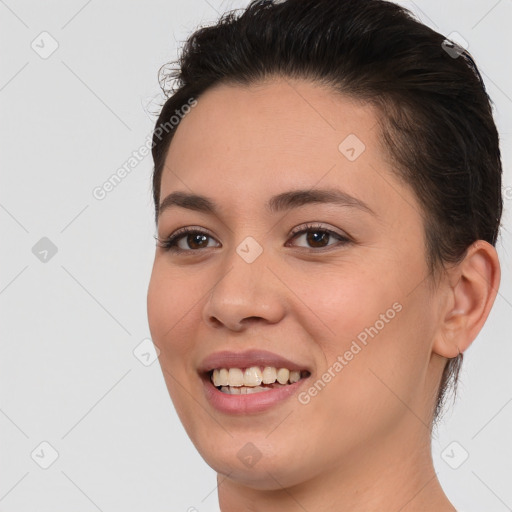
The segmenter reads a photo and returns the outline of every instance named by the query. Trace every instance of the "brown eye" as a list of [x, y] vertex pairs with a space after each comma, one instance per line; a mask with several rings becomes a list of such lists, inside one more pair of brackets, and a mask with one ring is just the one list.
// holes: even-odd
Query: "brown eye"
[[190, 233], [192, 234], [188, 234], [186, 238], [187, 242], [189, 248], [193, 249], [197, 249], [204, 248], [208, 246], [208, 236], [203, 234], [197, 233]]
[[198, 229], [188, 228], [184, 228], [179, 230], [167, 238], [168, 239], [161, 240], [157, 238], [159, 246], [168, 251], [179, 253], [189, 253], [198, 252], [199, 250], [214, 247], [219, 247], [220, 245], [213, 237], [205, 232]]
[[[307, 225], [296, 230], [292, 235], [293, 245], [311, 249], [320, 249], [343, 245], [350, 243], [350, 239], [342, 235], [331, 230], [327, 229], [322, 226], [311, 225]], [[305, 241], [306, 245], [296, 243], [301, 240]]]
[[309, 231], [306, 237], [307, 242], [313, 247], [322, 247], [327, 246], [330, 235], [327, 231]]

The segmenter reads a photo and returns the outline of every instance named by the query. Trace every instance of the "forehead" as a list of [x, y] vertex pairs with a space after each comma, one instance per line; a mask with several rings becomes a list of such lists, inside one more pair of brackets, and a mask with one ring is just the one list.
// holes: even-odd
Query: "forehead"
[[[278, 156], [281, 161], [289, 157], [296, 163], [297, 157], [311, 159], [323, 155], [322, 160], [329, 159], [336, 162], [341, 155], [337, 146], [349, 135], [354, 134], [371, 150], [376, 141], [373, 129], [377, 120], [372, 108], [363, 106], [347, 98], [335, 95], [332, 91], [310, 82], [276, 79], [270, 82], [249, 86], [221, 85], [206, 91], [198, 100], [198, 104], [184, 118], [178, 127], [170, 146], [169, 155], [175, 163], [186, 159], [188, 164], [209, 160], [212, 165], [232, 159], [247, 160], [248, 164], [272, 159]], [[207, 151], [199, 152], [197, 147]]]
[[[286, 78], [249, 86], [229, 85], [223, 84], [208, 90], [198, 98], [198, 103], [183, 119], [177, 129], [170, 146], [162, 176], [161, 197], [176, 189], [210, 196], [214, 194], [220, 204], [224, 201], [242, 206], [255, 201], [263, 203], [269, 196], [294, 188], [337, 187], [373, 205], [371, 209], [384, 211], [393, 202], [391, 197], [403, 186], [393, 177], [387, 155], [380, 144], [377, 113], [374, 108], [333, 92], [325, 87], [314, 83]], [[397, 193], [408, 195], [406, 202], [415, 200], [408, 189]], [[400, 207], [395, 196], [394, 207]], [[390, 187], [390, 180], [396, 182]]]

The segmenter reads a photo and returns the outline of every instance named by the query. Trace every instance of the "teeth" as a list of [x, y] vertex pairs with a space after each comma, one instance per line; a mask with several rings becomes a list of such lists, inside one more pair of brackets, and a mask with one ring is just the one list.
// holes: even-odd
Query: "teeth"
[[[292, 384], [301, 380], [301, 371], [297, 370], [289, 370], [285, 368], [266, 367], [262, 368], [253, 366], [245, 369], [235, 368], [225, 369], [227, 368], [214, 369], [211, 376], [214, 386], [232, 390], [229, 393], [238, 394], [244, 394], [271, 389], [259, 385], [281, 385]], [[306, 376], [310, 374], [306, 373]]]
[[230, 387], [222, 386], [221, 389], [222, 392], [228, 394], [250, 394], [262, 392], [269, 390], [273, 388], [265, 388], [261, 386], [251, 387]]
[[276, 368], [272, 367], [265, 367], [262, 375], [264, 384], [271, 384], [275, 382], [277, 378], [277, 372]]
[[284, 368], [280, 368], [277, 372], [277, 381], [281, 384], [286, 384], [288, 381], [290, 376], [290, 372], [288, 369]]
[[299, 381], [301, 377], [300, 375], [300, 371], [299, 371], [293, 370], [295, 371], [290, 371], [289, 379], [290, 383], [294, 383]]
[[229, 384], [229, 373], [227, 369], [216, 369], [213, 371], [212, 380], [213, 382], [216, 387], [221, 386], [228, 386]]
[[229, 384], [229, 374], [228, 370], [224, 368], [219, 370], [219, 384], [217, 385], [224, 386], [228, 386]]
[[270, 388], [265, 388], [261, 386], [257, 386], [255, 387], [247, 387], [246, 390], [246, 394], [250, 394], [257, 393], [265, 391], [266, 391]]
[[244, 375], [241, 369], [237, 368], [229, 368], [228, 382], [230, 386], [243, 386], [244, 382]]
[[243, 382], [244, 386], [249, 386], [254, 387], [260, 385], [262, 381], [262, 373], [259, 367], [250, 367], [245, 370], [244, 375]]

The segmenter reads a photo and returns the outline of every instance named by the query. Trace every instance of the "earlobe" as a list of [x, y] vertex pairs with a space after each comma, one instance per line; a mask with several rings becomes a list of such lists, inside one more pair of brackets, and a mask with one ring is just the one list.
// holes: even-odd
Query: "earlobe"
[[433, 351], [447, 358], [453, 358], [462, 353], [470, 346], [482, 328], [489, 314], [497, 294], [501, 276], [499, 260], [495, 248], [486, 241], [478, 240], [469, 247], [463, 261], [449, 270], [449, 281], [447, 293], [446, 307], [441, 313], [441, 320], [438, 333], [434, 342]]

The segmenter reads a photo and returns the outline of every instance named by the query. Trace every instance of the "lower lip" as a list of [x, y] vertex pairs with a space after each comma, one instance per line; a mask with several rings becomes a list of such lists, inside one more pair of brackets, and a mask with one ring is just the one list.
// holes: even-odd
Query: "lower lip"
[[244, 414], [259, 413], [265, 411], [282, 402], [291, 396], [295, 394], [298, 390], [309, 377], [306, 377], [292, 384], [262, 392], [243, 395], [233, 395], [222, 392], [215, 387], [209, 378], [203, 378], [205, 394], [210, 404], [219, 411], [230, 414]]

